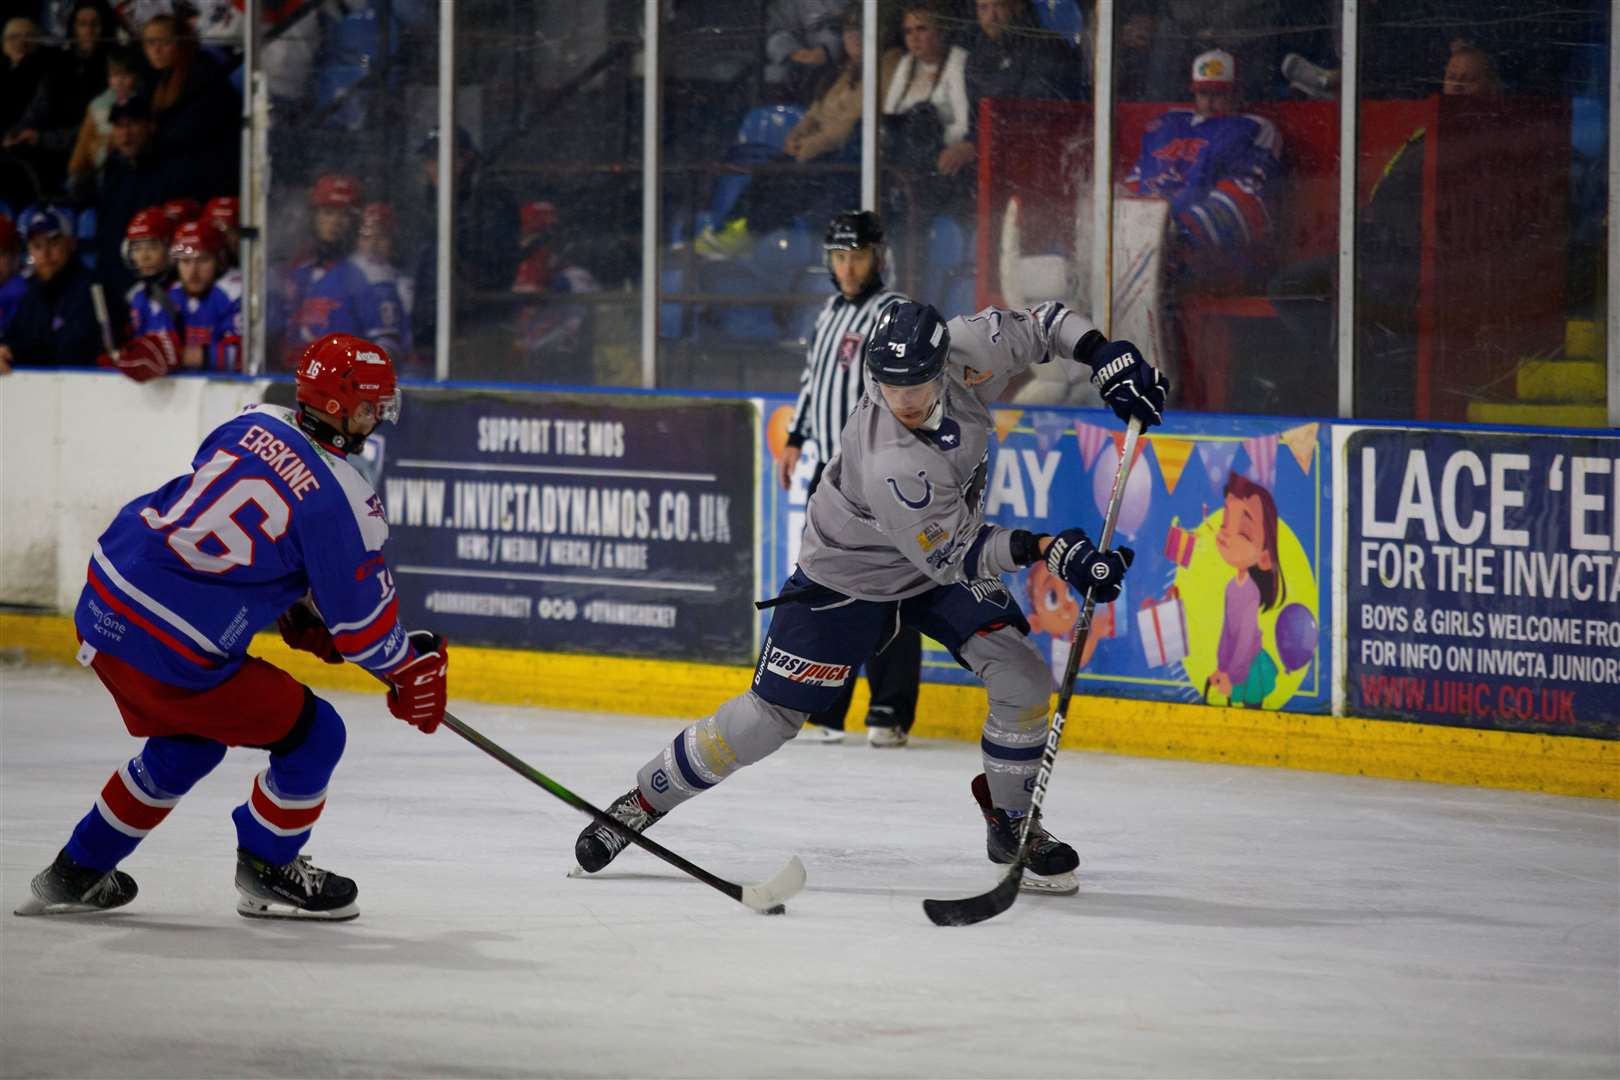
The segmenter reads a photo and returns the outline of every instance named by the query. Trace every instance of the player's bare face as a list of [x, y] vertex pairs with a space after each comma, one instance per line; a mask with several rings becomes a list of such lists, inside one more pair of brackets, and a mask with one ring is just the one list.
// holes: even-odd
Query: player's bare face
[[834, 250], [829, 253], [830, 266], [841, 293], [846, 299], [853, 299], [862, 293], [876, 272], [878, 257], [875, 247], [863, 247], [852, 250]]
[[151, 277], [161, 272], [166, 267], [166, 246], [162, 241], [153, 239], [133, 240], [129, 248], [131, 260], [138, 274], [144, 277]]
[[911, 386], [895, 386], [878, 383], [880, 391], [894, 416], [909, 429], [915, 429], [928, 420], [939, 397], [941, 382], [937, 378], [927, 383]]
[[212, 255], [183, 256], [177, 260], [178, 273], [182, 286], [189, 295], [199, 297], [206, 295], [213, 286], [217, 277], [218, 267]]
[[340, 240], [347, 230], [349, 219], [349, 211], [340, 208], [323, 207], [315, 209], [313, 225], [316, 239], [323, 243], [334, 243]]
[[1227, 91], [1217, 92], [1199, 92], [1194, 93], [1195, 110], [1199, 116], [1205, 117], [1233, 115], [1236, 110], [1235, 94]]

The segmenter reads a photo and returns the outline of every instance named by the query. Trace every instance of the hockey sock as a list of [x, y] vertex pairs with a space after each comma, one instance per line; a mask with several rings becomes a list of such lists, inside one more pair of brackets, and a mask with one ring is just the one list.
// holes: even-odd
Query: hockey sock
[[716, 713], [683, 729], [668, 746], [644, 765], [637, 775], [637, 785], [645, 800], [660, 813], [666, 813], [688, 799], [715, 786], [739, 768], [754, 763], [774, 752], [796, 735], [807, 714], [772, 704], [749, 691], [724, 703]]
[[151, 830], [163, 821], [184, 794], [221, 761], [227, 749], [223, 744], [195, 737], [155, 737], [148, 740], [143, 750], [111, 775], [91, 810], [80, 820], [65, 848], [74, 863], [95, 869], [110, 870], [131, 853]]
[[343, 722], [330, 703], [315, 697], [313, 715], [293, 745], [280, 744], [271, 748], [270, 765], [255, 777], [249, 799], [233, 811], [240, 846], [278, 867], [292, 861], [303, 846], [324, 807], [327, 785], [346, 744], [346, 732]]

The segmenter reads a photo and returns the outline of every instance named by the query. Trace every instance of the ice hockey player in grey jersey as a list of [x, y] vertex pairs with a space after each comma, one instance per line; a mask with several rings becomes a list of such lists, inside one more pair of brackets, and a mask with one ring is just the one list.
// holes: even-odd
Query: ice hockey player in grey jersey
[[[991, 308], [946, 322], [928, 305], [903, 300], [888, 307], [868, 339], [864, 360], [869, 383], [809, 504], [799, 564], [770, 606], [775, 611], [748, 690], [684, 730], [640, 769], [636, 785], [609, 808], [615, 819], [638, 831], [794, 738], [809, 715], [827, 707], [860, 664], [906, 624], [936, 640], [985, 683], [989, 704], [981, 745], [984, 773], [971, 784], [987, 822], [987, 852], [992, 861], [1009, 864], [1015, 855], [1047, 733], [1050, 675], [1045, 660], [1029, 640], [1025, 617], [1000, 577], [1043, 558], [1051, 573], [1103, 604], [1115, 598], [1134, 554], [1127, 547], [1100, 553], [1078, 526], [1050, 537], [984, 523], [983, 509], [993, 423], [989, 407], [1013, 378], [1037, 362], [1083, 363], [1103, 398], [1123, 421], [1138, 416], [1147, 427], [1158, 423], [1169, 384], [1133, 343], [1108, 341], [1088, 320], [1054, 301], [1024, 312]], [[1043, 832], [1033, 844], [1024, 886], [1044, 891], [1074, 892], [1076, 850]], [[592, 824], [579, 835], [574, 853], [587, 873], [604, 868], [628, 842], [616, 830]]]

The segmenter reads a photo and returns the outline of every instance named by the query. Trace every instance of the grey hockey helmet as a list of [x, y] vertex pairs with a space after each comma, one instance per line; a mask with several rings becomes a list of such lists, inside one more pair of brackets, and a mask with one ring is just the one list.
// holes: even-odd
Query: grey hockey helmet
[[940, 313], [930, 305], [908, 300], [898, 300], [884, 309], [869, 336], [865, 353], [865, 362], [868, 373], [875, 382], [892, 386], [915, 386], [935, 379], [942, 373], [950, 348], [950, 333]]

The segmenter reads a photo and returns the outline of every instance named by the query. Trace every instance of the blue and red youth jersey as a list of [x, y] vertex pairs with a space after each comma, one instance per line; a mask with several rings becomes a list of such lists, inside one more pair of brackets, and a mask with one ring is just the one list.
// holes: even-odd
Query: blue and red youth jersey
[[216, 281], [207, 294], [201, 297], [193, 297], [178, 283], [170, 289], [169, 298], [180, 316], [181, 327], [176, 328], [183, 346], [197, 345], [203, 349], [205, 371], [241, 371], [241, 276], [233, 270]]
[[292, 269], [288, 289], [286, 349], [295, 358], [309, 344], [331, 333], [346, 333], [365, 337], [384, 322], [370, 280], [351, 259], [345, 258], [334, 262], [323, 262], [313, 259], [300, 263]]
[[230, 678], [241, 665], [253, 634], [273, 623], [292, 604], [309, 594], [345, 658], [377, 674], [388, 674], [415, 655], [398, 618], [394, 584], [382, 550], [389, 535], [382, 504], [368, 482], [346, 459], [314, 444], [298, 427], [293, 410], [258, 404], [210, 433], [194, 457], [193, 471], [126, 505], [96, 542], [74, 619], [81, 639], [163, 682], [192, 689], [208, 689]]
[[174, 316], [180, 311], [177, 303], [170, 298], [166, 275], [159, 278], [143, 278], [130, 287], [126, 295], [129, 309], [131, 339], [154, 332], [180, 332]]
[[1201, 117], [1191, 110], [1175, 109], [1152, 121], [1143, 135], [1138, 162], [1126, 179], [1126, 185], [1134, 194], [1163, 197], [1170, 202], [1172, 215], [1194, 247], [1239, 247], [1265, 240], [1272, 224], [1264, 187], [1281, 173], [1281, 136], [1271, 121], [1249, 114]]

